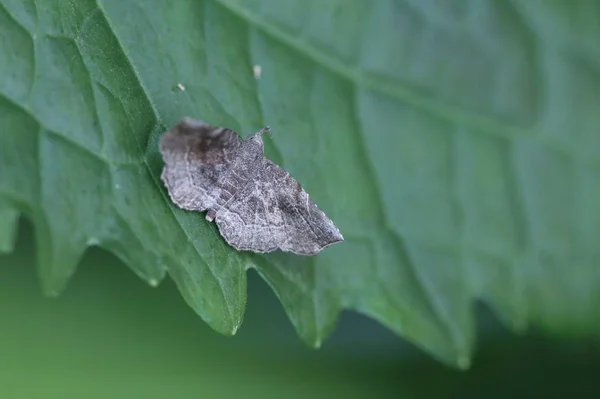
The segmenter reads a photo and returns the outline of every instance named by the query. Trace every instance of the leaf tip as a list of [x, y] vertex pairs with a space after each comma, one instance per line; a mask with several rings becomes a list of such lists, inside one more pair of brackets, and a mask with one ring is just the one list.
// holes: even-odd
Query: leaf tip
[[58, 285], [52, 284], [50, 284], [42, 282], [41, 286], [41, 290], [44, 297], [51, 298], [58, 298], [62, 292], [65, 284]]
[[87, 247], [98, 246], [100, 245], [100, 241], [98, 238], [94, 237], [89, 237], [86, 242], [86, 245]]
[[322, 336], [319, 334], [312, 339], [307, 341], [307, 343], [311, 348], [316, 350], [320, 349], [323, 343]]
[[469, 357], [465, 356], [460, 356], [457, 360], [457, 364], [458, 368], [464, 371], [468, 370], [469, 369], [471, 365], [471, 361]]
[[229, 334], [230, 335], [232, 336], [236, 334], [239, 329], [241, 325], [241, 321], [238, 322], [233, 324], [232, 327], [232, 328]]

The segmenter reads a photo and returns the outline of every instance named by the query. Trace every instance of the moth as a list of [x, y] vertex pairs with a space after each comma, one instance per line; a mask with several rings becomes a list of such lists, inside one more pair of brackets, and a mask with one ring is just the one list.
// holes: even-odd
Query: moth
[[229, 245], [238, 250], [266, 253], [277, 249], [301, 255], [315, 255], [325, 248], [344, 240], [339, 230], [324, 212], [320, 210], [300, 184], [286, 171], [264, 156], [263, 133], [270, 133], [270, 128], [266, 127], [244, 139], [231, 129], [213, 126], [200, 120], [185, 118], [162, 135], [159, 146], [165, 164], [161, 176], [171, 199], [176, 205], [184, 210], [206, 212], [206, 220], [215, 222], [221, 235]]

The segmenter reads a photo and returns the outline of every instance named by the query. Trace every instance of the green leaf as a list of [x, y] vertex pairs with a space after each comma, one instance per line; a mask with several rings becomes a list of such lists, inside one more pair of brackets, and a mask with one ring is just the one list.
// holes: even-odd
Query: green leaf
[[[508, 325], [521, 331], [533, 323], [557, 334], [596, 335], [600, 328], [595, 308], [600, 299], [599, 249], [600, 225], [600, 107], [599, 2], [497, 1], [472, 0], [463, 2], [335, 0], [258, 0], [44, 1], [0, 0], [0, 109], [0, 247], [9, 249], [17, 208], [35, 222], [38, 245], [39, 273], [45, 293], [56, 294], [62, 290], [88, 245], [99, 245], [118, 255], [139, 277], [156, 286], [168, 271], [190, 306], [218, 332], [234, 334], [242, 322], [246, 297], [246, 271], [253, 266], [275, 291], [301, 338], [318, 347], [333, 328], [341, 309], [353, 309], [376, 319], [444, 361], [466, 368], [472, 355], [474, 337], [472, 301], [485, 300]], [[248, 134], [269, 123], [275, 135], [266, 144], [266, 155], [286, 168], [338, 225], [347, 240], [311, 258], [275, 253], [262, 256], [237, 252], [224, 244], [215, 227], [198, 214], [181, 211], [170, 203], [159, 178], [162, 163], [156, 146], [160, 135], [183, 116], [195, 117]], [[258, 79], [252, 75], [255, 64], [263, 71]]]

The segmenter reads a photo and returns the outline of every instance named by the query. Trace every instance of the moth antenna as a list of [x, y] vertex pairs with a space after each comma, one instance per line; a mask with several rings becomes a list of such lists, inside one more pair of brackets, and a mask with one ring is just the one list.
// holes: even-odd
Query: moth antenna
[[267, 126], [263, 128], [258, 132], [256, 134], [260, 136], [261, 135], [265, 133], [266, 133], [270, 136], [268, 137], [272, 137], [272, 134], [270, 126]]

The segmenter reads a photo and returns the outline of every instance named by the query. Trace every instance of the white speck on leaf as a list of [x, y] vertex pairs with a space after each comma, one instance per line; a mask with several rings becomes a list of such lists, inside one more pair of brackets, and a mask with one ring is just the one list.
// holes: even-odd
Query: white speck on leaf
[[256, 79], [258, 79], [260, 78], [262, 73], [262, 69], [260, 65], [254, 65], [253, 68], [253, 74]]

